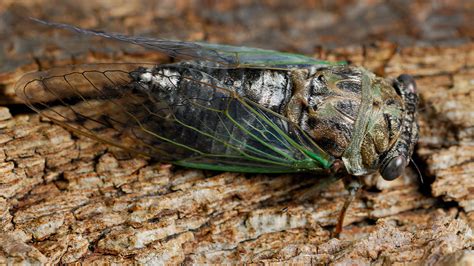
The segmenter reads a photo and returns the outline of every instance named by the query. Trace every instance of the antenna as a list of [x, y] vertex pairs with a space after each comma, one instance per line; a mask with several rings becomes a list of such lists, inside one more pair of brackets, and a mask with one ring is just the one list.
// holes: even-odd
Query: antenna
[[423, 176], [419, 168], [413, 159], [411, 157], [409, 158], [411, 162], [412, 162], [415, 167], [417, 171], [418, 175], [420, 178], [421, 183], [424, 184]]

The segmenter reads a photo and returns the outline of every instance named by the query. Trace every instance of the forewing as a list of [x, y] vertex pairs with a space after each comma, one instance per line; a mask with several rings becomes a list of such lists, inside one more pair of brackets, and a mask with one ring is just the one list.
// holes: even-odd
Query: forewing
[[[280, 115], [236, 94], [231, 88], [226, 88], [217, 78], [195, 79], [196, 75], [188, 76], [145, 68], [130, 64], [87, 65], [56, 69], [27, 75], [20, 80], [16, 88], [17, 94], [33, 109], [45, 117], [75, 132], [124, 149], [134, 153], [147, 155], [161, 161], [189, 167], [227, 171], [273, 173], [312, 171], [327, 168], [332, 164], [332, 158], [319, 148], [304, 132]], [[152, 85], [136, 78], [145, 76], [154, 78], [156, 82]], [[204, 76], [209, 74], [199, 72]]]
[[332, 62], [315, 59], [301, 55], [248, 47], [241, 47], [226, 45], [213, 44], [198, 42], [193, 42], [177, 41], [137, 36], [129, 36], [116, 33], [111, 33], [93, 30], [84, 29], [76, 26], [66, 24], [49, 22], [37, 19], [32, 20], [46, 25], [64, 29], [87, 35], [91, 35], [125, 42], [134, 44], [163, 53], [175, 58], [198, 61], [200, 65], [212, 67], [241, 68], [259, 68], [288, 69], [301, 67], [343, 64], [345, 62]]

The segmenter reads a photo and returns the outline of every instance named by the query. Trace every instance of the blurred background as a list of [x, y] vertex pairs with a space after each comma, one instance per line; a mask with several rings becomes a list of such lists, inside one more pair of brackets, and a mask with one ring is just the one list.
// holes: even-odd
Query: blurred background
[[[321, 51], [328, 48], [371, 45], [386, 41], [400, 46], [458, 44], [472, 41], [474, 34], [474, 1], [449, 0], [393, 0], [389, 1], [369, 0], [308, 0], [286, 1], [269, 0], [261, 1], [240, 0], [236, 1], [196, 0], [135, 0], [68, 1], [58, 0], [26, 0], [22, 1], [4, 0], [0, 2], [0, 85], [0, 102], [4, 102], [3, 95], [13, 97], [12, 86], [22, 73], [58, 65], [103, 61], [150, 61], [165, 60], [156, 54], [132, 45], [126, 45], [97, 38], [90, 38], [32, 23], [26, 18], [31, 17], [58, 22], [68, 23], [87, 28], [153, 37], [197, 41], [203, 41], [264, 48], [305, 54], [319, 58], [325, 58]], [[341, 60], [351, 60], [342, 56]]]
[[[75, 40], [70, 38], [58, 40], [63, 33], [56, 33], [52, 37], [44, 27], [32, 24], [21, 20], [29, 16], [52, 21], [75, 24], [83, 27], [129, 34], [186, 40], [194, 40], [260, 47], [309, 54], [316, 53], [319, 47], [333, 47], [364, 44], [382, 40], [395, 42], [401, 45], [459, 43], [471, 41], [474, 35], [474, 1], [450, 0], [391, 0], [387, 1], [373, 0], [315, 0], [279, 1], [275, 0], [255, 1], [246, 0], [230, 1], [204, 0], [163, 0], [159, 1], [145, 0], [130, 1], [124, 0], [80, 1], [40, 0], [19, 1], [3, 0], [0, 4], [0, 52], [1, 72], [8, 70], [11, 60], [19, 59], [31, 54], [38, 56], [46, 53], [39, 48], [51, 41], [70, 49]], [[76, 45], [85, 48], [93, 47], [92, 43]], [[70, 53], [81, 53], [80, 49]]]

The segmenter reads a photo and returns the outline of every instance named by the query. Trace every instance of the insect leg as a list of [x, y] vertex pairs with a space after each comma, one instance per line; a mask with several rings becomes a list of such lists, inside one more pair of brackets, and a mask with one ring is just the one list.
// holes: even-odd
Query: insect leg
[[343, 206], [340, 212], [339, 211], [339, 215], [335, 230], [333, 233], [334, 237], [338, 238], [342, 230], [344, 219], [349, 206], [350, 206], [351, 202], [359, 196], [361, 190], [359, 189], [363, 186], [362, 185], [358, 178], [350, 175], [348, 175], [342, 178], [342, 179], [347, 190], [348, 190], [349, 194], [345, 201]]

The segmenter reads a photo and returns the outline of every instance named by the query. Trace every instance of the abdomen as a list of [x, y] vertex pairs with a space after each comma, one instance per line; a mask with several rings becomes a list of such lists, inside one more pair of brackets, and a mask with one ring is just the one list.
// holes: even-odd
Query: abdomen
[[[277, 113], [282, 114], [291, 95], [292, 86], [287, 71], [252, 70], [244, 69], [208, 69], [204, 70], [184, 65], [178, 64], [155, 68], [151, 76], [137, 76], [143, 85], [138, 90], [142, 93], [148, 93], [149, 99], [143, 103], [150, 111], [151, 115], [145, 126], [151, 131], [160, 133], [163, 137], [183, 145], [180, 149], [158, 139], [149, 144], [177, 154], [177, 159], [194, 156], [202, 152], [212, 154], [228, 154], [236, 152], [235, 147], [241, 147], [243, 151], [248, 147], [252, 147], [264, 153], [275, 153], [270, 149], [250, 136], [253, 130], [257, 130], [259, 121], [254, 113], [243, 107], [232, 94], [237, 94], [254, 102]], [[271, 144], [279, 140], [269, 134], [265, 142]], [[288, 129], [288, 125], [277, 119], [272, 118], [276, 124]], [[240, 123], [234, 123], [229, 117], [239, 118]], [[256, 128], [251, 127], [256, 124]]]

